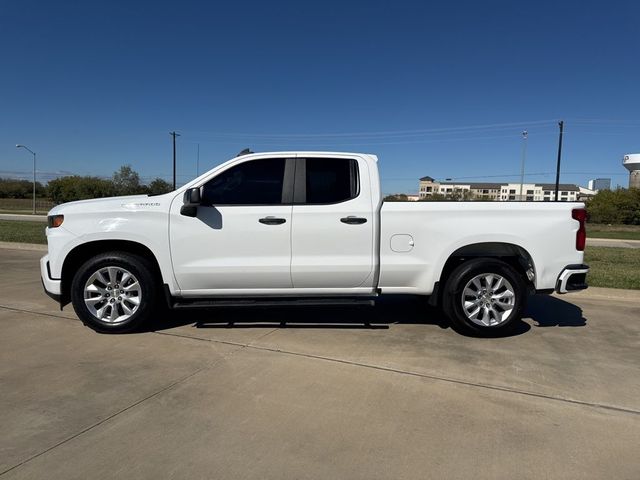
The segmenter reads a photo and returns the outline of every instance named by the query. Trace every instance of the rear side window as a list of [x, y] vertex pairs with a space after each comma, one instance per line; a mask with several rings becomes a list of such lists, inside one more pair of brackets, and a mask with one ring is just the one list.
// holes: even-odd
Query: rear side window
[[275, 159], [264, 159], [249, 161], [233, 167], [218, 175], [203, 185], [202, 200], [203, 205], [273, 205], [282, 203], [284, 173], [286, 160], [282, 158]]
[[339, 203], [357, 197], [359, 192], [358, 166], [356, 159], [318, 158], [308, 158], [306, 162], [306, 204], [318, 204]]

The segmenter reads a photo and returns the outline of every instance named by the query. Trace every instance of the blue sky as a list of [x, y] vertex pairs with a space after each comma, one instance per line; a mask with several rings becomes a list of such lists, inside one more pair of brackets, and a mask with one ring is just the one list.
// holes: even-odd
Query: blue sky
[[360, 151], [379, 154], [384, 192], [417, 191], [418, 177], [467, 178], [478, 181], [519, 180], [523, 128], [529, 132], [526, 169], [528, 181], [554, 182], [558, 119], [566, 122], [562, 181], [586, 184], [587, 179], [603, 175], [626, 187], [627, 177], [620, 160], [625, 153], [640, 152], [640, 3], [636, 1], [494, 1], [422, 2], [394, 1], [248, 2], [37, 1], [23, 0], [0, 5], [0, 175], [30, 175], [30, 156], [14, 146], [22, 142], [37, 152], [39, 177], [44, 180], [62, 172], [108, 176], [122, 164], [131, 164], [146, 180], [156, 176], [171, 178], [171, 129], [183, 134], [178, 140], [179, 184], [196, 175], [196, 145], [200, 145], [200, 169], [218, 164], [248, 146], [254, 150], [311, 149]]

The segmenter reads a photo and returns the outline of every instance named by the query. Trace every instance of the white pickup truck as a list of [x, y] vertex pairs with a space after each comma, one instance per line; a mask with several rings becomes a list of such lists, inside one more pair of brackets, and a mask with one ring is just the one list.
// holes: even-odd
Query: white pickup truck
[[588, 266], [583, 264], [586, 214], [583, 204], [562, 202], [382, 202], [376, 156], [367, 154], [316, 152], [246, 153], [216, 167], [173, 192], [156, 196], [129, 196], [73, 202], [54, 207], [49, 213], [47, 233], [48, 253], [41, 260], [41, 276], [46, 292], [63, 306], [71, 302], [80, 320], [100, 332], [128, 332], [151, 318], [157, 306], [167, 304], [172, 308], [207, 307], [212, 306], [293, 304], [298, 305], [370, 303], [383, 294], [411, 294], [429, 297], [429, 304], [441, 306], [457, 330], [484, 336], [509, 328], [521, 317], [527, 295], [585, 289]]

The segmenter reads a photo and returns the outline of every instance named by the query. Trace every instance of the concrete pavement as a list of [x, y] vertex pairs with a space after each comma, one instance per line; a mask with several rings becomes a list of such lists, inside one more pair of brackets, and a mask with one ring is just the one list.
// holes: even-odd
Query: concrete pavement
[[[38, 252], [0, 249], [0, 478], [341, 478], [383, 479], [436, 478], [635, 478], [640, 477], [640, 349], [640, 294], [601, 289], [559, 297], [532, 298], [526, 318], [513, 337], [490, 339], [466, 338], [447, 328], [441, 314], [412, 299], [388, 299], [375, 309], [243, 309], [171, 314], [157, 320], [149, 332], [113, 336], [96, 334], [79, 323], [70, 307], [61, 312], [41, 291], [37, 267]], [[370, 329], [361, 324], [367, 319], [374, 321]]]

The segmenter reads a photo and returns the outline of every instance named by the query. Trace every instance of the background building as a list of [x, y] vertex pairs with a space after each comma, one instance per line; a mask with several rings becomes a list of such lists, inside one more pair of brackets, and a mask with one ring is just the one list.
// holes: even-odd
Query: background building
[[588, 189], [596, 191], [596, 192], [600, 190], [611, 189], [611, 178], [597, 178], [588, 181]]
[[[522, 185], [522, 194], [520, 194], [521, 183], [494, 183], [472, 182], [463, 183], [453, 182], [440, 182], [428, 176], [420, 178], [419, 191], [420, 200], [437, 194], [460, 199], [470, 199], [492, 201], [555, 201], [555, 184], [538, 183], [527, 183]], [[559, 184], [559, 201], [577, 201], [581, 188], [573, 184]]]

